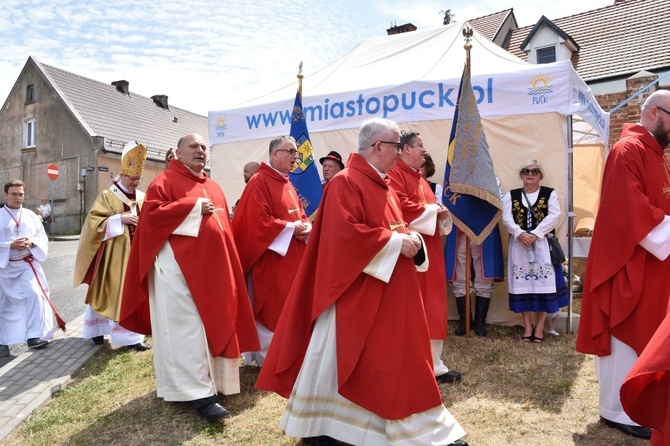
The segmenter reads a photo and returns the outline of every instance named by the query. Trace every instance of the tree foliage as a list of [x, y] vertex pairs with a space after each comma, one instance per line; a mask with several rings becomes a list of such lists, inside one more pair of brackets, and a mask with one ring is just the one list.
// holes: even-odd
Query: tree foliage
[[455, 14], [450, 11], [452, 10], [448, 9], [446, 10], [441, 10], [440, 13], [443, 17], [443, 25], [447, 25], [453, 22], [455, 17]]

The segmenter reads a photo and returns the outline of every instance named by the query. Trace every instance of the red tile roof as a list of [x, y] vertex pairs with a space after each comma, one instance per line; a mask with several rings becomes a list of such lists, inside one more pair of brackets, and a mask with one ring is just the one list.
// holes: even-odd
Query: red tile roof
[[[670, 42], [670, 0], [628, 0], [612, 5], [566, 17], [550, 20], [557, 26], [573, 38], [580, 47], [580, 51], [572, 57], [572, 61], [576, 70], [585, 81], [591, 81], [627, 77], [642, 70], [652, 71], [670, 68], [670, 52], [667, 47]], [[509, 51], [527, 61], [527, 54], [521, 50], [520, 46], [535, 25], [531, 25], [514, 30], [508, 47]]]
[[491, 41], [493, 41], [499, 31], [501, 26], [509, 15], [513, 13], [513, 8], [504, 10], [467, 21], [475, 30]]

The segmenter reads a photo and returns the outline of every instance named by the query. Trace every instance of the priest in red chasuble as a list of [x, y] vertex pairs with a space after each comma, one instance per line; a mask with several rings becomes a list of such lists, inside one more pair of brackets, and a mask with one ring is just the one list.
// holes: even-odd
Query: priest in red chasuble
[[312, 227], [296, 192], [288, 177], [288, 173], [293, 170], [299, 157], [295, 140], [290, 136], [278, 136], [269, 143], [269, 164], [262, 163], [256, 173], [249, 180], [239, 200], [232, 223], [236, 243], [244, 272], [247, 276], [249, 291], [261, 347], [259, 351], [244, 354], [245, 363], [262, 366], [265, 356], [290, 289], [306, 248], [307, 239]]
[[241, 352], [258, 349], [258, 342], [242, 270], [232, 234], [227, 203], [221, 188], [203, 171], [207, 158], [207, 148], [203, 138], [196, 134], [188, 134], [179, 140], [175, 156], [166, 170], [157, 176], [148, 188], [131, 249], [124, 286], [120, 324], [130, 330], [153, 335], [157, 395], [167, 401], [190, 401], [199, 414], [208, 421], [213, 422], [227, 416], [229, 412], [218, 403], [217, 393], [229, 394], [240, 393], [239, 360]]
[[420, 170], [423, 165], [426, 151], [422, 138], [418, 132], [404, 129], [401, 133], [402, 148], [395, 167], [387, 172], [391, 186], [397, 193], [404, 219], [408, 222], [409, 228], [422, 234], [427, 247], [429, 263], [427, 271], [417, 273], [430, 334], [434, 373], [437, 381], [449, 383], [460, 381], [461, 377], [460, 373], [449, 369], [441, 359], [444, 342], [447, 336], [447, 295], [445, 265], [442, 247], [441, 235], [450, 232], [452, 225], [449, 211], [442, 205], [436, 202], [435, 196], [426, 180], [422, 178]]
[[406, 444], [465, 445], [460, 439], [465, 432], [443, 405], [433, 371], [429, 329], [418, 284], [415, 261], [423, 268], [426, 264], [416, 254], [425, 249], [418, 234], [409, 230], [403, 218], [398, 197], [387, 181], [385, 173], [395, 165], [400, 141], [400, 132], [396, 123], [385, 119], [374, 118], [363, 123], [359, 133], [359, 152], [351, 155], [347, 167], [332, 179], [326, 187], [307, 250], [281, 317], [257, 383], [258, 388], [275, 392], [290, 399], [279, 426], [290, 436], [303, 438], [309, 444], [335, 444], [335, 439], [351, 444], [380, 445]]
[[648, 97], [643, 106], [639, 124], [626, 124], [619, 140], [608, 155], [604, 171], [600, 202], [586, 269], [580, 322], [577, 341], [577, 351], [596, 355], [596, 369], [600, 390], [600, 416], [607, 425], [634, 437], [649, 438], [652, 430], [640, 425], [623, 410], [619, 394], [624, 379], [665, 317], [670, 293], [670, 173], [664, 151], [670, 142], [670, 91], [659, 91]]

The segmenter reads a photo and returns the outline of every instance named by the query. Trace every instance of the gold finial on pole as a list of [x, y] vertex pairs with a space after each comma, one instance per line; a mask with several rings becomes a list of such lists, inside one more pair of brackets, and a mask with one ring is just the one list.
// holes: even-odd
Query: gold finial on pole
[[301, 100], [302, 98], [302, 80], [304, 76], [302, 73], [303, 63], [304, 62], [300, 61], [299, 66], [299, 72], [297, 75], [297, 77], [299, 81], [298, 92], [300, 94]]
[[472, 28], [465, 26], [462, 31], [465, 41], [464, 49], [466, 50], [466, 64], [468, 75], [469, 76], [471, 75], [470, 68], [470, 51], [472, 47], [471, 41], [473, 34]]

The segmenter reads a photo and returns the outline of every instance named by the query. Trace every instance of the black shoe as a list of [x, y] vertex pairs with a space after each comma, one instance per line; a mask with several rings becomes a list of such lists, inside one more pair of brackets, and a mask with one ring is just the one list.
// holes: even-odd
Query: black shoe
[[461, 381], [461, 375], [459, 372], [453, 371], [450, 370], [444, 374], [440, 375], [436, 377], [436, 381], [439, 383], [455, 383]]
[[27, 346], [30, 348], [35, 349], [43, 347], [48, 344], [48, 341], [43, 340], [39, 338], [31, 338], [27, 340]]
[[645, 427], [628, 425], [608, 420], [600, 416], [601, 421], [607, 426], [618, 430], [622, 432], [627, 435], [637, 438], [645, 439], [650, 440], [652, 433], [652, 429]]
[[328, 436], [322, 435], [324, 436], [310, 437], [301, 439], [302, 444], [309, 446], [333, 446], [339, 444], [336, 440]]
[[6, 357], [10, 355], [10, 349], [8, 345], [6, 345], [0, 344], [0, 357]]
[[208, 423], [213, 423], [229, 415], [231, 413], [225, 408], [217, 403], [213, 403], [205, 407], [197, 409], [198, 414], [205, 419]]
[[456, 441], [451, 443], [447, 446], [469, 446], [468, 443], [462, 440], [458, 440]]
[[148, 344], [144, 342], [141, 342], [136, 344], [128, 346], [128, 348], [133, 349], [137, 351], [145, 351], [151, 349], [151, 346]]
[[102, 336], [96, 336], [92, 338], [91, 339], [93, 343], [97, 345], [101, 345], [104, 344], [104, 336], [100, 335]]

